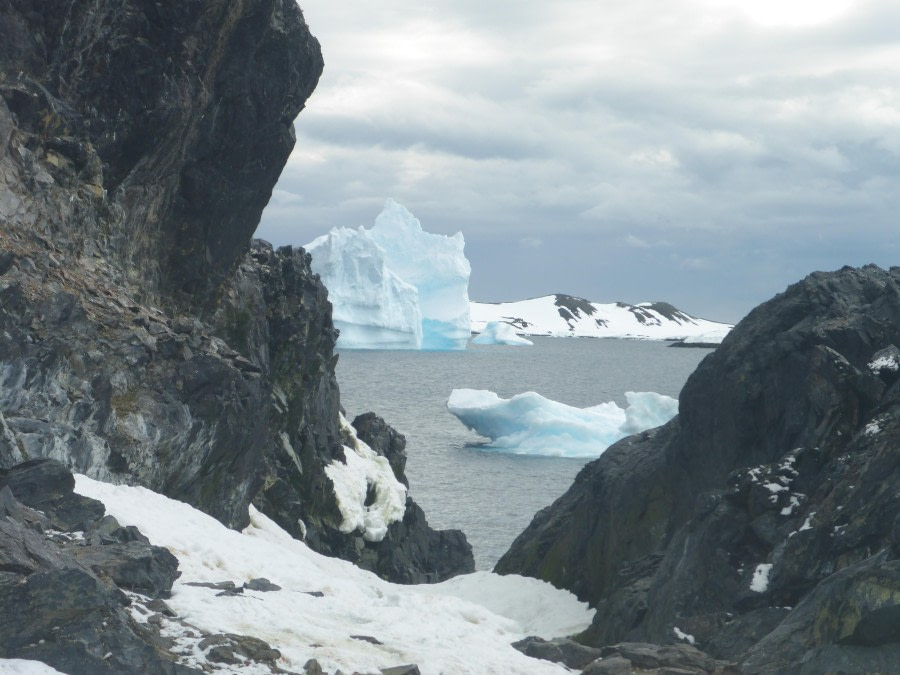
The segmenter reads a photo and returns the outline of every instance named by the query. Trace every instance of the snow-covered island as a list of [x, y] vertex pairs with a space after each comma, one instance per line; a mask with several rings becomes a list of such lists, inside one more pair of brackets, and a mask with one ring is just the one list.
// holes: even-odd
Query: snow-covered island
[[558, 294], [514, 302], [494, 303], [470, 302], [472, 333], [481, 333], [490, 322], [501, 322], [511, 325], [519, 335], [565, 337], [630, 338], [637, 339], [697, 341], [707, 344], [718, 344], [731, 329], [732, 325], [694, 317], [664, 302], [642, 303], [634, 305], [623, 303], [597, 303], [564, 294]]

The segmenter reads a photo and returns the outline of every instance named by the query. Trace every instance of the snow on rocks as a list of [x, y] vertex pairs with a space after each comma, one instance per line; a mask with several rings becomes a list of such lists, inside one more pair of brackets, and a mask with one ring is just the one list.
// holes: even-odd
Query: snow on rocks
[[772, 569], [773, 565], [769, 563], [763, 563], [756, 566], [750, 585], [750, 590], [759, 593], [764, 593], [767, 591], [769, 582], [769, 575]]
[[517, 334], [514, 327], [506, 322], [498, 321], [490, 321], [484, 327], [480, 334], [471, 340], [473, 344], [488, 345], [498, 345], [529, 346], [535, 343], [522, 337]]
[[[387, 458], [379, 455], [366, 444], [358, 438], [352, 426], [341, 414], [340, 425], [342, 436], [347, 440], [344, 446], [345, 462], [334, 460], [325, 469], [325, 473], [332, 481], [337, 502], [343, 518], [340, 529], [344, 534], [359, 530], [366, 540], [374, 542], [382, 541], [390, 524], [402, 519], [405, 512], [407, 487], [397, 480]], [[374, 502], [367, 504], [370, 490], [374, 490]]]
[[868, 367], [872, 372], [877, 374], [883, 371], [887, 371], [894, 372], [900, 370], [900, 349], [893, 345], [892, 345], [875, 353], [872, 359], [868, 364]]
[[623, 409], [613, 402], [582, 409], [547, 399], [535, 392], [526, 392], [505, 400], [489, 390], [453, 389], [447, 403], [448, 410], [470, 429], [492, 441], [484, 447], [497, 451], [520, 454], [573, 457], [596, 457], [617, 441], [629, 435], [664, 424], [677, 413], [677, 400], [652, 392], [625, 392], [629, 405], [627, 409]]
[[718, 344], [731, 329], [731, 325], [693, 317], [666, 303], [641, 303], [637, 305], [622, 303], [596, 303], [566, 295], [558, 294], [514, 302], [496, 303], [471, 302], [472, 332], [481, 332], [490, 321], [501, 321], [513, 325], [519, 334], [539, 336], [566, 337], [596, 337], [694, 341], [704, 344]]
[[319, 274], [328, 291], [333, 307], [333, 322], [340, 331], [337, 346], [344, 349], [401, 349], [464, 350], [470, 336], [470, 315], [468, 288], [471, 267], [465, 256], [463, 235], [459, 232], [452, 237], [423, 231], [420, 221], [399, 203], [389, 199], [371, 229], [336, 228], [303, 247], [312, 255], [312, 270]]
[[[183, 504], [139, 487], [116, 486], [76, 476], [76, 491], [104, 502], [108, 512], [124, 525], [135, 525], [156, 545], [164, 546], [177, 556], [182, 575], [174, 584], [168, 605], [177, 615], [206, 633], [251, 635], [265, 641], [282, 654], [276, 664], [287, 670], [304, 672], [304, 665], [313, 657], [327, 671], [378, 673], [380, 669], [415, 662], [422, 672], [544, 674], [569, 672], [560, 665], [528, 658], [510, 645], [531, 633], [548, 634], [586, 629], [592, 612], [570, 594], [545, 585], [538, 591], [535, 580], [482, 574], [454, 578], [451, 586], [396, 586], [339, 559], [328, 558], [315, 553], [251, 507], [251, 524], [242, 532], [230, 530], [211, 517]], [[283, 589], [265, 593], [247, 588], [241, 593], [219, 595], [218, 589], [190, 583], [232, 581], [239, 586], [262, 576]], [[489, 609], [468, 599], [484, 597]], [[354, 635], [374, 638], [355, 640]]]

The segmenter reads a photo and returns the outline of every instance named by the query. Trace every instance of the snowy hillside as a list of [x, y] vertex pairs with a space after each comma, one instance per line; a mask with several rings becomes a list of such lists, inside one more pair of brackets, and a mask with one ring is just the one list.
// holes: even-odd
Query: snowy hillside
[[599, 304], [571, 296], [559, 294], [515, 302], [501, 303], [488, 303], [470, 302], [472, 332], [481, 332], [489, 321], [502, 321], [513, 325], [518, 333], [526, 335], [628, 338], [663, 340], [686, 340], [703, 336], [703, 343], [719, 343], [731, 329], [731, 325], [693, 317], [666, 303], [660, 302], [631, 305], [624, 303]]
[[[265, 640], [280, 652], [279, 666], [293, 672], [309, 672], [304, 666], [314, 657], [326, 672], [381, 673], [381, 669], [415, 662], [423, 673], [546, 675], [570, 672], [561, 665], [524, 656], [510, 644], [531, 634], [549, 638], [580, 632], [589, 625], [594, 612], [569, 593], [532, 578], [477, 572], [434, 585], [408, 586], [391, 584], [347, 562], [319, 555], [251, 507], [251, 524], [242, 532], [232, 531], [202, 512], [141, 487], [114, 486], [77, 475], [76, 492], [103, 501], [107, 512], [124, 525], [136, 525], [154, 544], [167, 547], [178, 559], [180, 575], [166, 604], [196, 630], [158, 614], [165, 636], [173, 640], [182, 664], [214, 672], [251, 675], [271, 672], [257, 663], [222, 664], [210, 658], [213, 642], [200, 640], [198, 632], [246, 634]], [[131, 593], [133, 618], [142, 624], [152, 615], [143, 608], [151, 599]]]

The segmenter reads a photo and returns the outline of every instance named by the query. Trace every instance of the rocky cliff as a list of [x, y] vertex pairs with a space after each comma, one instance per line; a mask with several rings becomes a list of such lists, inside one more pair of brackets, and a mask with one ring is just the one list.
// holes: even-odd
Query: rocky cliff
[[571, 590], [598, 609], [593, 627], [578, 639], [597, 647], [625, 640], [662, 643], [690, 640], [716, 657], [739, 662], [744, 672], [890, 672], [900, 654], [900, 343], [900, 268], [869, 267], [813, 274], [751, 312], [691, 376], [680, 395], [680, 415], [662, 428], [623, 440], [582, 470], [569, 491], [537, 516], [497, 565], [497, 572], [530, 574]]
[[[246, 525], [251, 502], [320, 552], [343, 556], [396, 581], [431, 581], [473, 568], [470, 549], [460, 533], [435, 533], [410, 501], [405, 520], [393, 524], [384, 542], [368, 542], [360, 532], [340, 532], [342, 519], [325, 466], [345, 459], [339, 423], [339, 393], [334, 374], [336, 337], [326, 293], [303, 250], [249, 241], [294, 143], [293, 120], [316, 85], [323, 66], [319, 47], [293, 0], [191, 0], [166, 4], [146, 0], [34, 3], [27, 0], [0, 2], [0, 322], [0, 469], [35, 458], [52, 458], [100, 480], [143, 485], [198, 507], [233, 528]], [[393, 454], [403, 454], [402, 441], [394, 439]]]

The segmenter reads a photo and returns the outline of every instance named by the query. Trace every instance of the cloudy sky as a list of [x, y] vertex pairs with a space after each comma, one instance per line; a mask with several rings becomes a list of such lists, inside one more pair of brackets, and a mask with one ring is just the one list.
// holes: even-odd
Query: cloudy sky
[[900, 3], [896, 0], [528, 0], [381, 0], [300, 0], [308, 23], [322, 44], [326, 67], [320, 84], [296, 122], [298, 142], [257, 233], [276, 244], [304, 244], [335, 226], [370, 226], [388, 196], [406, 205], [430, 232], [463, 232], [473, 269], [469, 296], [482, 301], [516, 300], [560, 291], [602, 302], [664, 300], [703, 318], [733, 321], [811, 271], [873, 262], [883, 266], [900, 265]]

